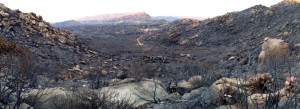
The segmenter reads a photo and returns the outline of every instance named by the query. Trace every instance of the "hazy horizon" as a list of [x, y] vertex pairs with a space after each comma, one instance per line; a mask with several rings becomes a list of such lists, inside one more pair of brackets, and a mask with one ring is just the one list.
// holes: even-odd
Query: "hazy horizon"
[[39, 15], [43, 16], [44, 20], [52, 23], [57, 22], [82, 18], [92, 16], [104, 14], [119, 13], [128, 13], [145, 12], [152, 16], [180, 16], [205, 17], [212, 17], [221, 15], [227, 13], [227, 12], [240, 11], [259, 4], [264, 5], [269, 7], [283, 0], [228, 0], [224, 1], [220, 0], [210, 0], [212, 1], [204, 0], [187, 0], [183, 1], [175, 0], [166, 0], [162, 1], [158, 0], [147, 1], [143, 0], [129, 0], [125, 1], [119, 0], [83, 0], [79, 0], [75, 1], [67, 0], [62, 1], [60, 0], [53, 0], [49, 1], [43, 0], [0, 0], [0, 3], [2, 3], [9, 8], [14, 9], [18, 9], [23, 12], [33, 12]]

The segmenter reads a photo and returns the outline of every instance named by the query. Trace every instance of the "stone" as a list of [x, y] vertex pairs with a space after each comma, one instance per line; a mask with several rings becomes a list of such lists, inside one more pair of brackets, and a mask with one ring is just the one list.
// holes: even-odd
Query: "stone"
[[106, 75], [108, 72], [105, 70], [101, 70], [101, 73], [102, 75]]
[[185, 45], [189, 43], [189, 39], [187, 39], [182, 41], [181, 40], [180, 45]]
[[186, 57], [191, 57], [191, 54], [186, 54]]
[[182, 80], [178, 82], [177, 85], [177, 89], [176, 89], [178, 93], [182, 95], [187, 92], [188, 92], [192, 89], [192, 85], [187, 82], [188, 81]]
[[[158, 102], [166, 99], [167, 96], [168, 98], [168, 93], [165, 91], [163, 87], [158, 84], [154, 83], [156, 82], [146, 81], [140, 81], [142, 82], [129, 83], [116, 85], [114, 86], [110, 86], [99, 89], [101, 93], [102, 92], [109, 92], [118, 93], [116, 94], [118, 95], [111, 99], [118, 101], [127, 100], [128, 100], [133, 103], [134, 103], [133, 106], [136, 107], [142, 106], [148, 103], [154, 102], [156, 100]], [[154, 91], [156, 92], [154, 98]], [[154, 99], [155, 97], [155, 100]]]
[[286, 105], [286, 104], [288, 100], [288, 98], [289, 97], [285, 96], [283, 97], [279, 100], [278, 105], [280, 107], [284, 107], [282, 106]]
[[300, 43], [296, 44], [293, 46], [296, 48], [300, 48]]
[[55, 102], [59, 102], [61, 102], [58, 100], [62, 100], [67, 99], [67, 97], [71, 95], [71, 92], [70, 92], [65, 89], [61, 87], [58, 87], [54, 88], [49, 88], [42, 90], [34, 90], [28, 94], [27, 100], [32, 101], [36, 101], [36, 106], [39, 106], [39, 108], [44, 108], [42, 109], [51, 108], [56, 108], [55, 105]]
[[8, 17], [9, 15], [10, 14], [3, 12], [5, 11], [0, 11], [0, 15], [4, 17]]
[[268, 97], [267, 98], [267, 94], [254, 94], [252, 95], [247, 97], [248, 108], [251, 109], [256, 109], [258, 107], [259, 109], [263, 109], [265, 107], [266, 103], [267, 102], [265, 102]]
[[199, 95], [206, 94], [206, 92], [209, 92], [209, 94], [213, 94], [213, 97], [218, 97], [219, 96], [218, 91], [210, 87], [202, 87], [200, 88], [192, 90], [190, 93], [185, 93], [182, 97], [183, 100], [188, 100], [193, 99], [199, 96]]
[[185, 54], [180, 54], [181, 57], [185, 57], [187, 55]]
[[179, 93], [175, 92], [170, 94], [166, 97], [166, 101], [172, 101], [177, 100], [181, 98], [181, 95]]
[[190, 105], [193, 106], [191, 105], [196, 105], [196, 104], [201, 106], [203, 108], [208, 108], [212, 106], [221, 101], [219, 101], [220, 99], [220, 95], [219, 91], [218, 91], [211, 87], [203, 87], [193, 90], [189, 93], [185, 93], [181, 98], [182, 100], [187, 101], [191, 103]]
[[235, 59], [236, 57], [235, 56], [231, 56], [231, 58], [230, 56], [228, 60], [230, 61]]
[[264, 43], [262, 45], [262, 50], [259, 55], [259, 64], [260, 66], [266, 64], [266, 62], [270, 61], [271, 60], [278, 62], [283, 62], [286, 57], [288, 56], [287, 53], [288, 55], [288, 50], [289, 48], [287, 43], [280, 39], [276, 39], [268, 38], [268, 37], [264, 39]]

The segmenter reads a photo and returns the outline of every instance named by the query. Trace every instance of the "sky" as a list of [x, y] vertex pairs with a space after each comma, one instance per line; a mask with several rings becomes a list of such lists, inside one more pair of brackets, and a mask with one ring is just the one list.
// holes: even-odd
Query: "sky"
[[212, 17], [221, 15], [228, 13], [226, 12], [240, 11], [256, 5], [261, 4], [268, 7], [275, 4], [283, 0], [0, 0], [0, 3], [2, 3], [9, 8], [14, 9], [18, 9], [23, 12], [33, 12], [39, 15], [43, 16], [44, 20], [52, 23], [57, 22], [69, 20], [76, 19], [89, 16], [93, 16], [102, 14], [117, 13], [126, 13], [145, 12], [152, 16], [183, 16], [206, 17]]

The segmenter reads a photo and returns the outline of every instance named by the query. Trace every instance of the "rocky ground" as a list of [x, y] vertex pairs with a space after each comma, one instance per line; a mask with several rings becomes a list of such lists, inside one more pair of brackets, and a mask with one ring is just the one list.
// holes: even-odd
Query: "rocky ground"
[[62, 29], [58, 29], [53, 27], [39, 16], [33, 13], [23, 13], [18, 10], [11, 10], [2, 4], [0, 8], [0, 32], [1, 38], [0, 43], [1, 63], [0, 100], [1, 108], [64, 108], [83, 108], [153, 108], [157, 109], [174, 108], [209, 108], [224, 109], [228, 108], [239, 109], [247, 108], [251, 109], [262, 108], [288, 108], [293, 107], [298, 108], [299, 90], [297, 85], [299, 68], [299, 20], [300, 4], [291, 2], [281, 2], [270, 7], [258, 5], [240, 12], [234, 12], [202, 21], [186, 19], [163, 24], [101, 25], [81, 25], [69, 26]]

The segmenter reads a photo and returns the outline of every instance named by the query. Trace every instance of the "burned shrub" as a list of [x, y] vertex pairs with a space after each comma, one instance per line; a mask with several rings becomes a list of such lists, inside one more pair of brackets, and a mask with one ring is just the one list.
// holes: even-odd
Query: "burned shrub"
[[258, 74], [258, 75], [249, 79], [248, 84], [248, 90], [251, 94], [260, 93], [265, 93], [270, 91], [271, 90], [273, 89], [270, 89], [273, 82], [274, 81], [271, 75], [265, 74]]

